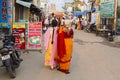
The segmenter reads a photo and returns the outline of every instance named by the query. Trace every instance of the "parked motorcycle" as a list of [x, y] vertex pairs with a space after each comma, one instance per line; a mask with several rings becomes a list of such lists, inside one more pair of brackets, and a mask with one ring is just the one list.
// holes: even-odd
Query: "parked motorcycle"
[[19, 67], [22, 60], [20, 58], [19, 54], [15, 48], [14, 47], [15, 43], [14, 45], [14, 42], [10, 41], [6, 39], [7, 40], [3, 40], [3, 46], [0, 50], [1, 57], [3, 65], [1, 66], [5, 67], [11, 78], [15, 78], [16, 76], [16, 74], [15, 69]]
[[88, 32], [92, 32], [96, 30], [96, 26], [94, 22], [93, 24], [89, 24], [86, 28], [87, 33]]
[[114, 34], [111, 30], [109, 33], [108, 31], [107, 38], [109, 41], [113, 41], [113, 36]]

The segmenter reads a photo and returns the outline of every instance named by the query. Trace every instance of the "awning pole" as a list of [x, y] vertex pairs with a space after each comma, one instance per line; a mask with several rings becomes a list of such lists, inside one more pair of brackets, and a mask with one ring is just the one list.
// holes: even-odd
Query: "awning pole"
[[114, 27], [113, 29], [116, 33], [117, 27], [117, 8], [118, 2], [117, 4], [118, 0], [114, 0], [115, 4], [113, 5], [115, 6], [114, 9], [115, 14], [114, 17]]

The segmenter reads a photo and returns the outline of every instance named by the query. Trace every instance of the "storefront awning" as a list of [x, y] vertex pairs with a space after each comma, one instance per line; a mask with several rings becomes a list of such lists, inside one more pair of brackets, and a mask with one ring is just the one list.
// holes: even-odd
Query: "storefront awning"
[[29, 7], [33, 4], [32, 3], [19, 0], [16, 0], [16, 3], [26, 7], [31, 8]]
[[86, 14], [91, 12], [95, 10], [96, 12], [96, 8], [94, 8], [90, 10], [85, 10], [82, 12], [78, 11], [74, 11], [73, 15], [74, 13], [74, 16], [78, 16]]
[[21, 5], [22, 6], [29, 8], [30, 8], [30, 12], [37, 15], [40, 15], [41, 10], [36, 6], [32, 3], [23, 1], [21, 0], [16, 0], [16, 3]]
[[74, 11], [73, 15], [74, 13], [74, 16], [78, 16], [83, 15], [83, 12], [78, 11]]

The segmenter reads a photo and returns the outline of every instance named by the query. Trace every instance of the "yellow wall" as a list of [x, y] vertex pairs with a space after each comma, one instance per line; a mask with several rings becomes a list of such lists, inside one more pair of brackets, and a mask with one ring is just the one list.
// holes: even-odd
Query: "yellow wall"
[[25, 8], [25, 17], [24, 15], [25, 20], [29, 20], [30, 14], [30, 12], [28, 8]]

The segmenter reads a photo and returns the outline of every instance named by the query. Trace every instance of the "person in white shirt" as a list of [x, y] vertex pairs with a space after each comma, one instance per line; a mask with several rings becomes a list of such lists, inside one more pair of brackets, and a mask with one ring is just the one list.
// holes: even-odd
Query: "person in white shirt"
[[48, 27], [49, 22], [48, 17], [44, 20], [46, 21], [44, 22], [46, 27]]
[[95, 10], [94, 10], [91, 16], [91, 20], [90, 24], [95, 24], [96, 22], [96, 18], [97, 16]]
[[88, 29], [87, 29], [90, 33], [93, 29], [94, 30], [96, 24], [96, 20], [97, 16], [96, 15], [96, 10], [93, 10], [92, 13], [91, 17], [91, 21], [88, 26]]

